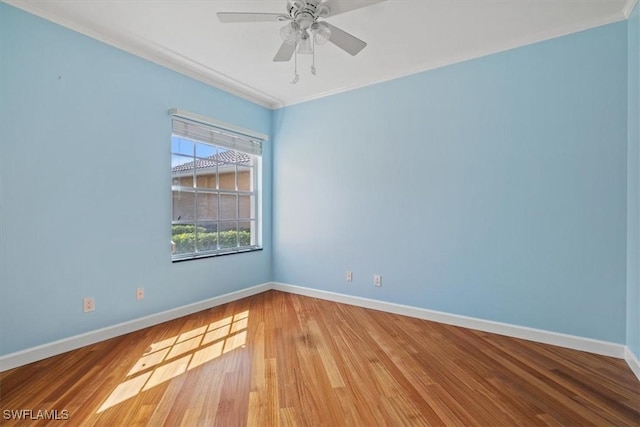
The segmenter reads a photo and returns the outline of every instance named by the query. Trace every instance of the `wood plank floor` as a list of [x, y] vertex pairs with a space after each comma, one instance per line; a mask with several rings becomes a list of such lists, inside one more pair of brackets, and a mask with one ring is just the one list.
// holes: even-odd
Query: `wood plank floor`
[[98, 426], [214, 426], [348, 426], [410, 425], [513, 426], [561, 425], [568, 426], [640, 426], [640, 384], [623, 360], [616, 359], [290, 294], [271, 291], [5, 372], [0, 375], [0, 425], [40, 425], [31, 419], [27, 424], [7, 419], [7, 411], [31, 410], [30, 417], [37, 417], [38, 410], [57, 411], [58, 418], [67, 414], [69, 425]]

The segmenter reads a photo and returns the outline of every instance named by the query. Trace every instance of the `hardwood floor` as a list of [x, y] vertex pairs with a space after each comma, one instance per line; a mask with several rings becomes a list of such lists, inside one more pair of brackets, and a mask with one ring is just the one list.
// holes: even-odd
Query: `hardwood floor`
[[[5, 372], [0, 374], [0, 425], [21, 425], [7, 411], [32, 410], [21, 415], [36, 418], [39, 410], [54, 411], [47, 415], [67, 416], [69, 425], [98, 426], [132, 426], [136, 425], [303, 426], [454, 425], [475, 426], [560, 425], [569, 426], [640, 425], [640, 384], [623, 360], [606, 357], [285, 293], [271, 291]], [[26, 425], [39, 425], [31, 419]]]

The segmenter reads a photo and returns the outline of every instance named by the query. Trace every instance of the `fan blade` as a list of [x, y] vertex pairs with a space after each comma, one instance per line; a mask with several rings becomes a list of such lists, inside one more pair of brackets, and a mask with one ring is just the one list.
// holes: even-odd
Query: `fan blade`
[[326, 0], [320, 4], [329, 6], [330, 12], [328, 16], [333, 16], [347, 12], [379, 3], [386, 0]]
[[331, 30], [331, 35], [329, 41], [353, 56], [357, 55], [360, 51], [366, 47], [367, 43], [348, 33], [336, 27], [331, 24], [325, 22]]
[[283, 42], [283, 43], [273, 59], [274, 62], [286, 62], [290, 60], [294, 53], [296, 48], [296, 43], [290, 44]]
[[290, 17], [284, 14], [278, 13], [256, 13], [234, 12], [218, 12], [217, 15], [221, 23], [234, 23], [257, 22], [273, 22], [286, 21], [290, 19]]

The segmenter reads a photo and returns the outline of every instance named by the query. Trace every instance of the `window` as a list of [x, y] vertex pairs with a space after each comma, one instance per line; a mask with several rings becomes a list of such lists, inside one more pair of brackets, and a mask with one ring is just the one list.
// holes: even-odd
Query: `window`
[[260, 249], [259, 194], [259, 172], [263, 140], [267, 137], [225, 124], [219, 124], [213, 120], [179, 110], [171, 110], [173, 130], [171, 139], [172, 243], [172, 257], [174, 261]]

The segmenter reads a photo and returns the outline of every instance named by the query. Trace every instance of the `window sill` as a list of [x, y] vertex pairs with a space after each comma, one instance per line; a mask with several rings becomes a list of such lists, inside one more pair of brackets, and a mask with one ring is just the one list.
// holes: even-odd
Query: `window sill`
[[254, 248], [250, 248], [238, 250], [228, 251], [223, 251], [223, 250], [216, 252], [199, 254], [192, 256], [188, 256], [177, 258], [172, 258], [172, 262], [176, 263], [201, 259], [224, 256], [242, 254], [253, 252], [261, 251], [264, 249], [261, 247], [256, 247]]

